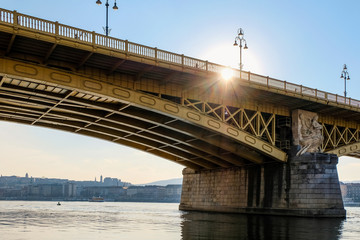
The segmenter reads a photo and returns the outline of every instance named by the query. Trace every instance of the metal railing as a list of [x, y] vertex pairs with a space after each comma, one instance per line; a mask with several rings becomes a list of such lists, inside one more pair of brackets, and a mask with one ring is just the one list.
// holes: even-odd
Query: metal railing
[[[151, 59], [160, 62], [168, 63], [186, 68], [202, 71], [206, 71], [220, 73], [228, 67], [202, 60], [193, 58], [178, 54], [130, 42], [126, 40], [117, 39], [112, 37], [108, 37], [104, 35], [76, 28], [58, 23], [18, 13], [17, 11], [11, 11], [0, 8], [0, 23], [34, 30], [54, 35], [60, 37], [73, 39], [96, 46], [104, 47], [130, 55], [138, 56]], [[241, 79], [249, 82], [267, 86], [269, 88], [274, 88], [283, 90], [314, 98], [346, 105], [359, 108], [360, 106], [360, 101], [355, 99], [347, 98], [338, 95], [299, 85], [248, 72], [242, 72]], [[240, 75], [239, 70], [233, 69], [235, 77]]]

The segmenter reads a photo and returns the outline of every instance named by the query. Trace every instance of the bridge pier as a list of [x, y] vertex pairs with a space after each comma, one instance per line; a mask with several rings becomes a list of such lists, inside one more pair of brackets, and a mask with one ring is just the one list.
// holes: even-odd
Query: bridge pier
[[301, 156], [290, 155], [288, 163], [272, 163], [259, 166], [257, 165], [238, 168], [196, 171], [187, 168], [183, 170], [183, 183], [181, 201], [179, 209], [186, 210], [257, 214], [285, 215], [292, 216], [319, 217], [346, 217], [346, 212], [344, 209], [340, 188], [336, 166], [338, 162], [338, 157], [332, 154], [314, 153], [307, 153]]

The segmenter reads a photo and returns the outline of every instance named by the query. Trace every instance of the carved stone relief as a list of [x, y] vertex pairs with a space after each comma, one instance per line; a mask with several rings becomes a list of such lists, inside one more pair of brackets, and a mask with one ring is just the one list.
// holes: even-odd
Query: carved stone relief
[[322, 125], [318, 121], [318, 115], [315, 113], [298, 109], [292, 112], [292, 123], [293, 141], [294, 145], [300, 145], [301, 149], [297, 153], [297, 157], [307, 152], [311, 152], [312, 153], [317, 152], [321, 152], [321, 146], [323, 142], [322, 129]]

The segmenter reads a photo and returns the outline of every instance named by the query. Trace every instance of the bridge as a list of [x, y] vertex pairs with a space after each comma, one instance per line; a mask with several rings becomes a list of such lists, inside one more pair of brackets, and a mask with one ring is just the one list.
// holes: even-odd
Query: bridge
[[[344, 216], [336, 170], [337, 156], [346, 156], [360, 157], [359, 129], [360, 111], [360, 101], [315, 89], [248, 72], [243, 72], [233, 69], [234, 77], [229, 81], [223, 81], [222, 74], [228, 67], [206, 61], [102, 35], [97, 33], [26, 15], [0, 8], [0, 120], [56, 129], [98, 138], [142, 150], [185, 166], [182, 202], [180, 208], [185, 209], [264, 213], [264, 208], [271, 209], [268, 214], [276, 214], [275, 208], [298, 209], [292, 215], [329, 215]], [[321, 128], [322, 141], [319, 147], [321, 161], [325, 161], [320, 167], [307, 164], [311, 171], [294, 173], [294, 169], [304, 169], [304, 164], [297, 164], [305, 158], [295, 156], [292, 128], [294, 121], [294, 112], [299, 110], [316, 114]], [[292, 184], [302, 178], [309, 178], [303, 174], [321, 174], [329, 185], [322, 196], [313, 196], [305, 190], [306, 186], [297, 186], [299, 193], [289, 190], [292, 178]], [[218, 201], [220, 191], [211, 195], [194, 189], [202, 189], [206, 192], [215, 190], [221, 176], [232, 176], [228, 183], [243, 173], [246, 175], [237, 179], [244, 183], [238, 186], [236, 197]], [[210, 185], [200, 183], [198, 179], [209, 179], [218, 179]], [[297, 195], [305, 192], [309, 195], [299, 199]], [[322, 202], [324, 198], [329, 198], [328, 194], [332, 194], [330, 202]], [[309, 205], [309, 197], [317, 201]]]

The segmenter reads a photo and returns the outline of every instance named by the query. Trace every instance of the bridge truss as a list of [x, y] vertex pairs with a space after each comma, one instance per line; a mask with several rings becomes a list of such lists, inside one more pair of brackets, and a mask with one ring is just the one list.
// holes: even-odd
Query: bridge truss
[[242, 79], [235, 79], [230, 87], [220, 82], [220, 73], [227, 67], [205, 61], [141, 45], [53, 22], [6, 10], [0, 8], [0, 118], [3, 120], [59, 129], [95, 137], [143, 150], [195, 169], [241, 166], [245, 164], [261, 164], [271, 161], [286, 161], [286, 152], [291, 146], [291, 111], [298, 108], [318, 113], [323, 127], [324, 142], [322, 147], [323, 151], [343, 155], [357, 156], [360, 150], [359, 141], [360, 101], [314, 89], [247, 72], [242, 72]]

